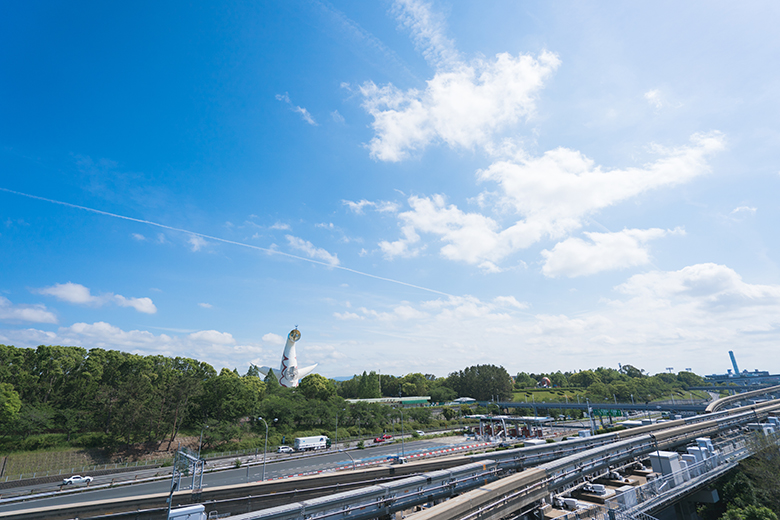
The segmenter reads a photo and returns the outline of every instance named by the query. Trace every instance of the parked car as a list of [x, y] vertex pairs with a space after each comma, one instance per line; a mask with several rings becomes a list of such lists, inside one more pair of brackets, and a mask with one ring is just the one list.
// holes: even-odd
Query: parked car
[[64, 479], [63, 478], [62, 485], [77, 484], [84, 484], [84, 483], [88, 484], [93, 481], [93, 477], [87, 476], [74, 475]]
[[292, 453], [295, 451], [292, 447], [284, 445], [282, 445], [277, 448], [277, 453]]

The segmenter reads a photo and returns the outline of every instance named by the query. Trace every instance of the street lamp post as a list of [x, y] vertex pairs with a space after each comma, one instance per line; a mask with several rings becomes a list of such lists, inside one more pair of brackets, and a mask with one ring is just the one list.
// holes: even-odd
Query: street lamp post
[[202, 442], [203, 433], [205, 429], [208, 429], [208, 425], [203, 425], [202, 428], [200, 435], [199, 445], [198, 452], [198, 458], [200, 461], [200, 458]]
[[266, 457], [267, 453], [268, 431], [268, 425], [266, 421], [261, 417], [258, 417], [258, 420], [260, 420], [264, 423], [266, 431], [265, 440], [264, 451], [263, 464], [263, 468], [262, 481], [266, 480], [265, 479], [266, 473]]
[[401, 397], [401, 391], [399, 391], [399, 407], [401, 418], [401, 427], [402, 453], [402, 457], [405, 457], [404, 430], [403, 415], [403, 403], [404, 402], [400, 401]]
[[592, 413], [590, 405], [589, 398], [586, 398], [588, 415], [589, 417], [589, 422], [591, 431], [591, 435], [595, 435], [595, 425], [592, 417]]

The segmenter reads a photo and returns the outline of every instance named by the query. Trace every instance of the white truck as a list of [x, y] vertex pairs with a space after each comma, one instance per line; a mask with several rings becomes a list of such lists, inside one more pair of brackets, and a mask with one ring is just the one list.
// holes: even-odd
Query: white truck
[[294, 449], [299, 452], [323, 449], [330, 447], [331, 441], [327, 436], [319, 435], [321, 436], [300, 437], [294, 439]]

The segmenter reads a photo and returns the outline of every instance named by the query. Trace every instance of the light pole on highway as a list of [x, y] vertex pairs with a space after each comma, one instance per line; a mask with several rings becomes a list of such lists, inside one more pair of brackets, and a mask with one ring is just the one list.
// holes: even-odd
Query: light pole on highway
[[404, 430], [403, 417], [403, 402], [401, 401], [401, 397], [402, 393], [399, 389], [399, 407], [401, 418], [401, 427], [402, 433], [401, 431], [402, 449], [402, 457], [405, 457]]
[[203, 433], [205, 429], [208, 429], [208, 425], [203, 424], [200, 436], [198, 452], [198, 458], [200, 461], [200, 458], [202, 442]]
[[266, 480], [265, 479], [266, 473], [266, 456], [267, 452], [268, 432], [268, 426], [267, 422], [262, 418], [264, 417], [258, 417], [258, 420], [262, 421], [264, 423], [266, 431], [265, 440], [264, 450], [263, 463], [263, 468], [262, 481]]

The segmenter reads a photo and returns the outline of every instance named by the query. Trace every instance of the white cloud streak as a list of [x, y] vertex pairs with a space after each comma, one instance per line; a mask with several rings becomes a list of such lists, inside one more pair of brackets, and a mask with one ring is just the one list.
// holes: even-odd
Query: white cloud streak
[[306, 108], [301, 107], [293, 104], [290, 99], [288, 93], [282, 94], [284, 95], [276, 94], [276, 99], [288, 105], [293, 112], [300, 114], [303, 120], [309, 124], [313, 126], [318, 126], [317, 122], [313, 118]]
[[[380, 276], [338, 265], [334, 265], [314, 259], [283, 252], [272, 248], [266, 248], [254, 245], [204, 234], [151, 221], [139, 219], [60, 201], [16, 191], [0, 187], [0, 191], [13, 194], [31, 199], [64, 206], [118, 219], [129, 221], [196, 236], [223, 243], [247, 248], [273, 255], [279, 255], [298, 260], [334, 268], [355, 274], [440, 295], [451, 296], [441, 291], [412, 284], [402, 281]], [[162, 232], [159, 236], [161, 243], [165, 240]]]

